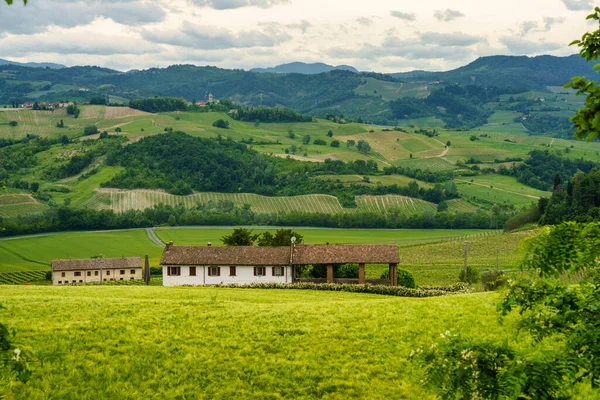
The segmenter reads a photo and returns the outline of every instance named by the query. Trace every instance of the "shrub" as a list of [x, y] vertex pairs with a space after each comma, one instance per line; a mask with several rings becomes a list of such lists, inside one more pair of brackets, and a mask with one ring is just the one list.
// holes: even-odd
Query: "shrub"
[[215, 127], [223, 129], [228, 129], [229, 127], [229, 122], [225, 120], [221, 119], [219, 119], [212, 123], [214, 124], [211, 124]]
[[345, 264], [341, 265], [337, 268], [336, 273], [337, 277], [341, 278], [350, 279], [358, 279], [358, 265], [356, 264]]
[[122, 132], [122, 128], [118, 127], [116, 129], [115, 127], [115, 132]]
[[304, 135], [302, 139], [302, 144], [307, 145], [310, 143], [310, 135]]
[[[411, 272], [402, 269], [398, 269], [397, 274], [397, 285], [408, 288], [416, 288], [414, 277]], [[380, 279], [390, 279], [389, 274], [389, 270], [385, 270], [381, 275]], [[443, 290], [438, 287], [431, 290]]]
[[331, 147], [336, 147], [336, 148], [340, 147], [340, 141], [338, 140], [333, 140], [330, 144]]
[[18, 126], [18, 122], [13, 120], [14, 121], [10, 121], [9, 124], [9, 126], [14, 127]]
[[326, 141], [319, 139], [315, 139], [313, 142], [313, 144], [317, 145], [321, 145], [325, 146], [327, 144]]
[[481, 274], [481, 281], [486, 291], [492, 291], [506, 285], [508, 280], [506, 276], [504, 271], [498, 270], [492, 270], [490, 271], [483, 271]]
[[473, 284], [479, 281], [479, 271], [478, 271], [471, 267], [467, 267], [466, 276], [465, 275], [465, 271], [462, 267], [458, 277], [458, 278], [460, 282], [464, 282], [466, 283]]
[[93, 125], [89, 125], [91, 126], [85, 126], [84, 129], [83, 134], [86, 136], [96, 134], [98, 133], [98, 129], [97, 126]]

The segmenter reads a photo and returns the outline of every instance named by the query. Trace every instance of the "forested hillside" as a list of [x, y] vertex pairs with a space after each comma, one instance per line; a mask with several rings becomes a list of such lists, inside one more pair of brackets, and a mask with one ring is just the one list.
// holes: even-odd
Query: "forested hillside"
[[[578, 104], [562, 87], [573, 75], [592, 75], [591, 65], [577, 56], [559, 57], [542, 56], [533, 58], [499, 56], [481, 58], [468, 65], [452, 71], [438, 73], [418, 72], [399, 74], [358, 73], [346, 70], [336, 70], [315, 74], [281, 73], [262, 73], [187, 65], [178, 65], [124, 73], [99, 67], [77, 67], [57, 69], [30, 68], [16, 65], [0, 66], [0, 105], [19, 105], [25, 102], [66, 100], [84, 102], [97, 98], [108, 98], [109, 102], [126, 104], [130, 101], [157, 96], [181, 97], [189, 102], [206, 100], [211, 92], [216, 99], [228, 99], [236, 103], [252, 106], [289, 107], [300, 113], [323, 117], [328, 114], [380, 124], [429, 126], [434, 120], [449, 128], [469, 129], [487, 125], [495, 112], [502, 111], [513, 113], [507, 124], [521, 128], [527, 133], [569, 137], [568, 117]], [[546, 102], [543, 107], [536, 107], [535, 101], [541, 98]], [[512, 96], [514, 101], [510, 102], [501, 96]]]

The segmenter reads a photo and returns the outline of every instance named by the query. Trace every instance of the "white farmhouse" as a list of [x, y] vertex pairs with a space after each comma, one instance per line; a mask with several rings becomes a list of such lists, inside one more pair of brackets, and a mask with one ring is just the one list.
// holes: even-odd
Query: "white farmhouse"
[[[398, 246], [356, 245], [305, 245], [278, 247], [235, 246], [229, 247], [197, 246], [174, 246], [171, 241], [164, 249], [160, 264], [163, 268], [163, 286], [268, 283], [292, 283], [297, 281], [295, 267], [301, 265], [327, 264], [327, 278], [324, 282], [347, 282], [351, 280], [334, 279], [335, 265], [351, 263], [359, 264], [359, 277], [352, 283], [375, 283], [396, 285], [397, 267], [399, 260]], [[366, 263], [389, 264], [390, 280], [371, 282], [365, 279], [365, 267]]]

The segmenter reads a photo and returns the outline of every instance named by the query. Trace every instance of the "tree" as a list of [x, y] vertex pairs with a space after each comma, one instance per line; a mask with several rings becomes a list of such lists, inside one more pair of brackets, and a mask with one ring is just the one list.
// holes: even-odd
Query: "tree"
[[39, 184], [38, 182], [34, 182], [32, 183], [31, 183], [30, 187], [31, 191], [35, 193], [38, 192], [39, 188]]
[[332, 137], [333, 135], [332, 129], [331, 131], [330, 129], [327, 133], [328, 138], [329, 137]]
[[305, 145], [308, 145], [309, 144], [311, 139], [310, 135], [304, 135], [302, 139], [302, 143]]
[[[579, 139], [587, 138], [588, 142], [600, 136], [600, 86], [596, 82], [585, 77], [573, 77], [570, 83], [566, 84], [565, 88], [577, 89], [576, 95], [586, 95], [585, 104], [571, 119], [576, 129], [575, 136]], [[581, 39], [573, 41], [570, 45], [576, 45], [581, 48], [579, 54], [588, 61], [597, 61], [600, 54], [600, 29], [593, 32], [586, 32]], [[593, 13], [587, 16], [587, 20], [595, 20], [600, 22], [600, 7], [596, 7]], [[598, 70], [598, 63], [593, 68]]]
[[69, 143], [70, 142], [69, 138], [65, 135], [62, 135], [59, 140], [61, 144], [65, 145]]
[[66, 111], [68, 115], [72, 115], [74, 118], [78, 118], [80, 113], [80, 110], [77, 105], [71, 104], [72, 105], [68, 105]]
[[353, 140], [347, 140], [346, 145], [349, 148], [355, 145], [357, 143]]
[[294, 139], [295, 138], [295, 134], [291, 128], [289, 129], [288, 130], [288, 136], [290, 139]]
[[253, 230], [248, 229], [244, 228], [234, 228], [233, 232], [229, 235], [226, 235], [221, 238], [221, 241], [227, 246], [252, 246], [254, 242], [261, 234], [252, 234]]
[[340, 143], [339, 140], [333, 140], [330, 144], [331, 147], [339, 148], [340, 147]]
[[362, 153], [368, 153], [371, 149], [371, 147], [368, 142], [367, 142], [363, 140], [359, 140], [357, 144], [357, 149]]
[[223, 129], [228, 129], [229, 127], [229, 122], [225, 120], [221, 119], [219, 119], [212, 123], [214, 124], [211, 124], [215, 127]]
[[9, 122], [9, 126], [14, 127], [18, 126], [18, 121], [13, 121], [15, 120]]
[[85, 126], [84, 129], [83, 133], [85, 136], [97, 134], [99, 132], [98, 129], [96, 125], [91, 125], [89, 126]]
[[291, 238], [294, 237], [296, 238], [296, 243], [301, 243], [304, 236], [290, 229], [278, 229], [274, 235], [267, 231], [262, 234], [258, 241], [258, 246], [290, 246], [292, 242], [291, 243]]

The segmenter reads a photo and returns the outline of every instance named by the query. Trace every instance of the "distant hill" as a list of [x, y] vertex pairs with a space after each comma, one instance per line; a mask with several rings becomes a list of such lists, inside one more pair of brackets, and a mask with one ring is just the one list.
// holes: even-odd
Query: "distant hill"
[[360, 72], [357, 69], [351, 66], [344, 65], [334, 66], [322, 63], [312, 63], [294, 62], [292, 63], [284, 64], [270, 68], [255, 68], [250, 70], [250, 72], [263, 73], [288, 73], [311, 74], [317, 74], [327, 72], [334, 70], [342, 70], [356, 73]]
[[414, 71], [410, 72], [393, 74], [395, 78], [411, 82], [426, 81], [444, 81], [466, 85], [471, 84], [483, 86], [512, 87], [519, 87], [538, 90], [544, 90], [549, 86], [562, 86], [570, 81], [571, 77], [580, 75], [593, 76], [597, 74], [592, 68], [595, 63], [586, 61], [578, 55], [573, 55], [566, 57], [558, 57], [546, 55], [533, 57], [521, 56], [496, 56], [482, 57], [467, 65], [451, 71], [441, 72]]
[[44, 68], [59, 69], [66, 68], [66, 66], [62, 65], [62, 64], [50, 63], [39, 63], [33, 62], [21, 63], [19, 62], [2, 59], [0, 59], [0, 65], [15, 65], [28, 67], [35, 68]]

